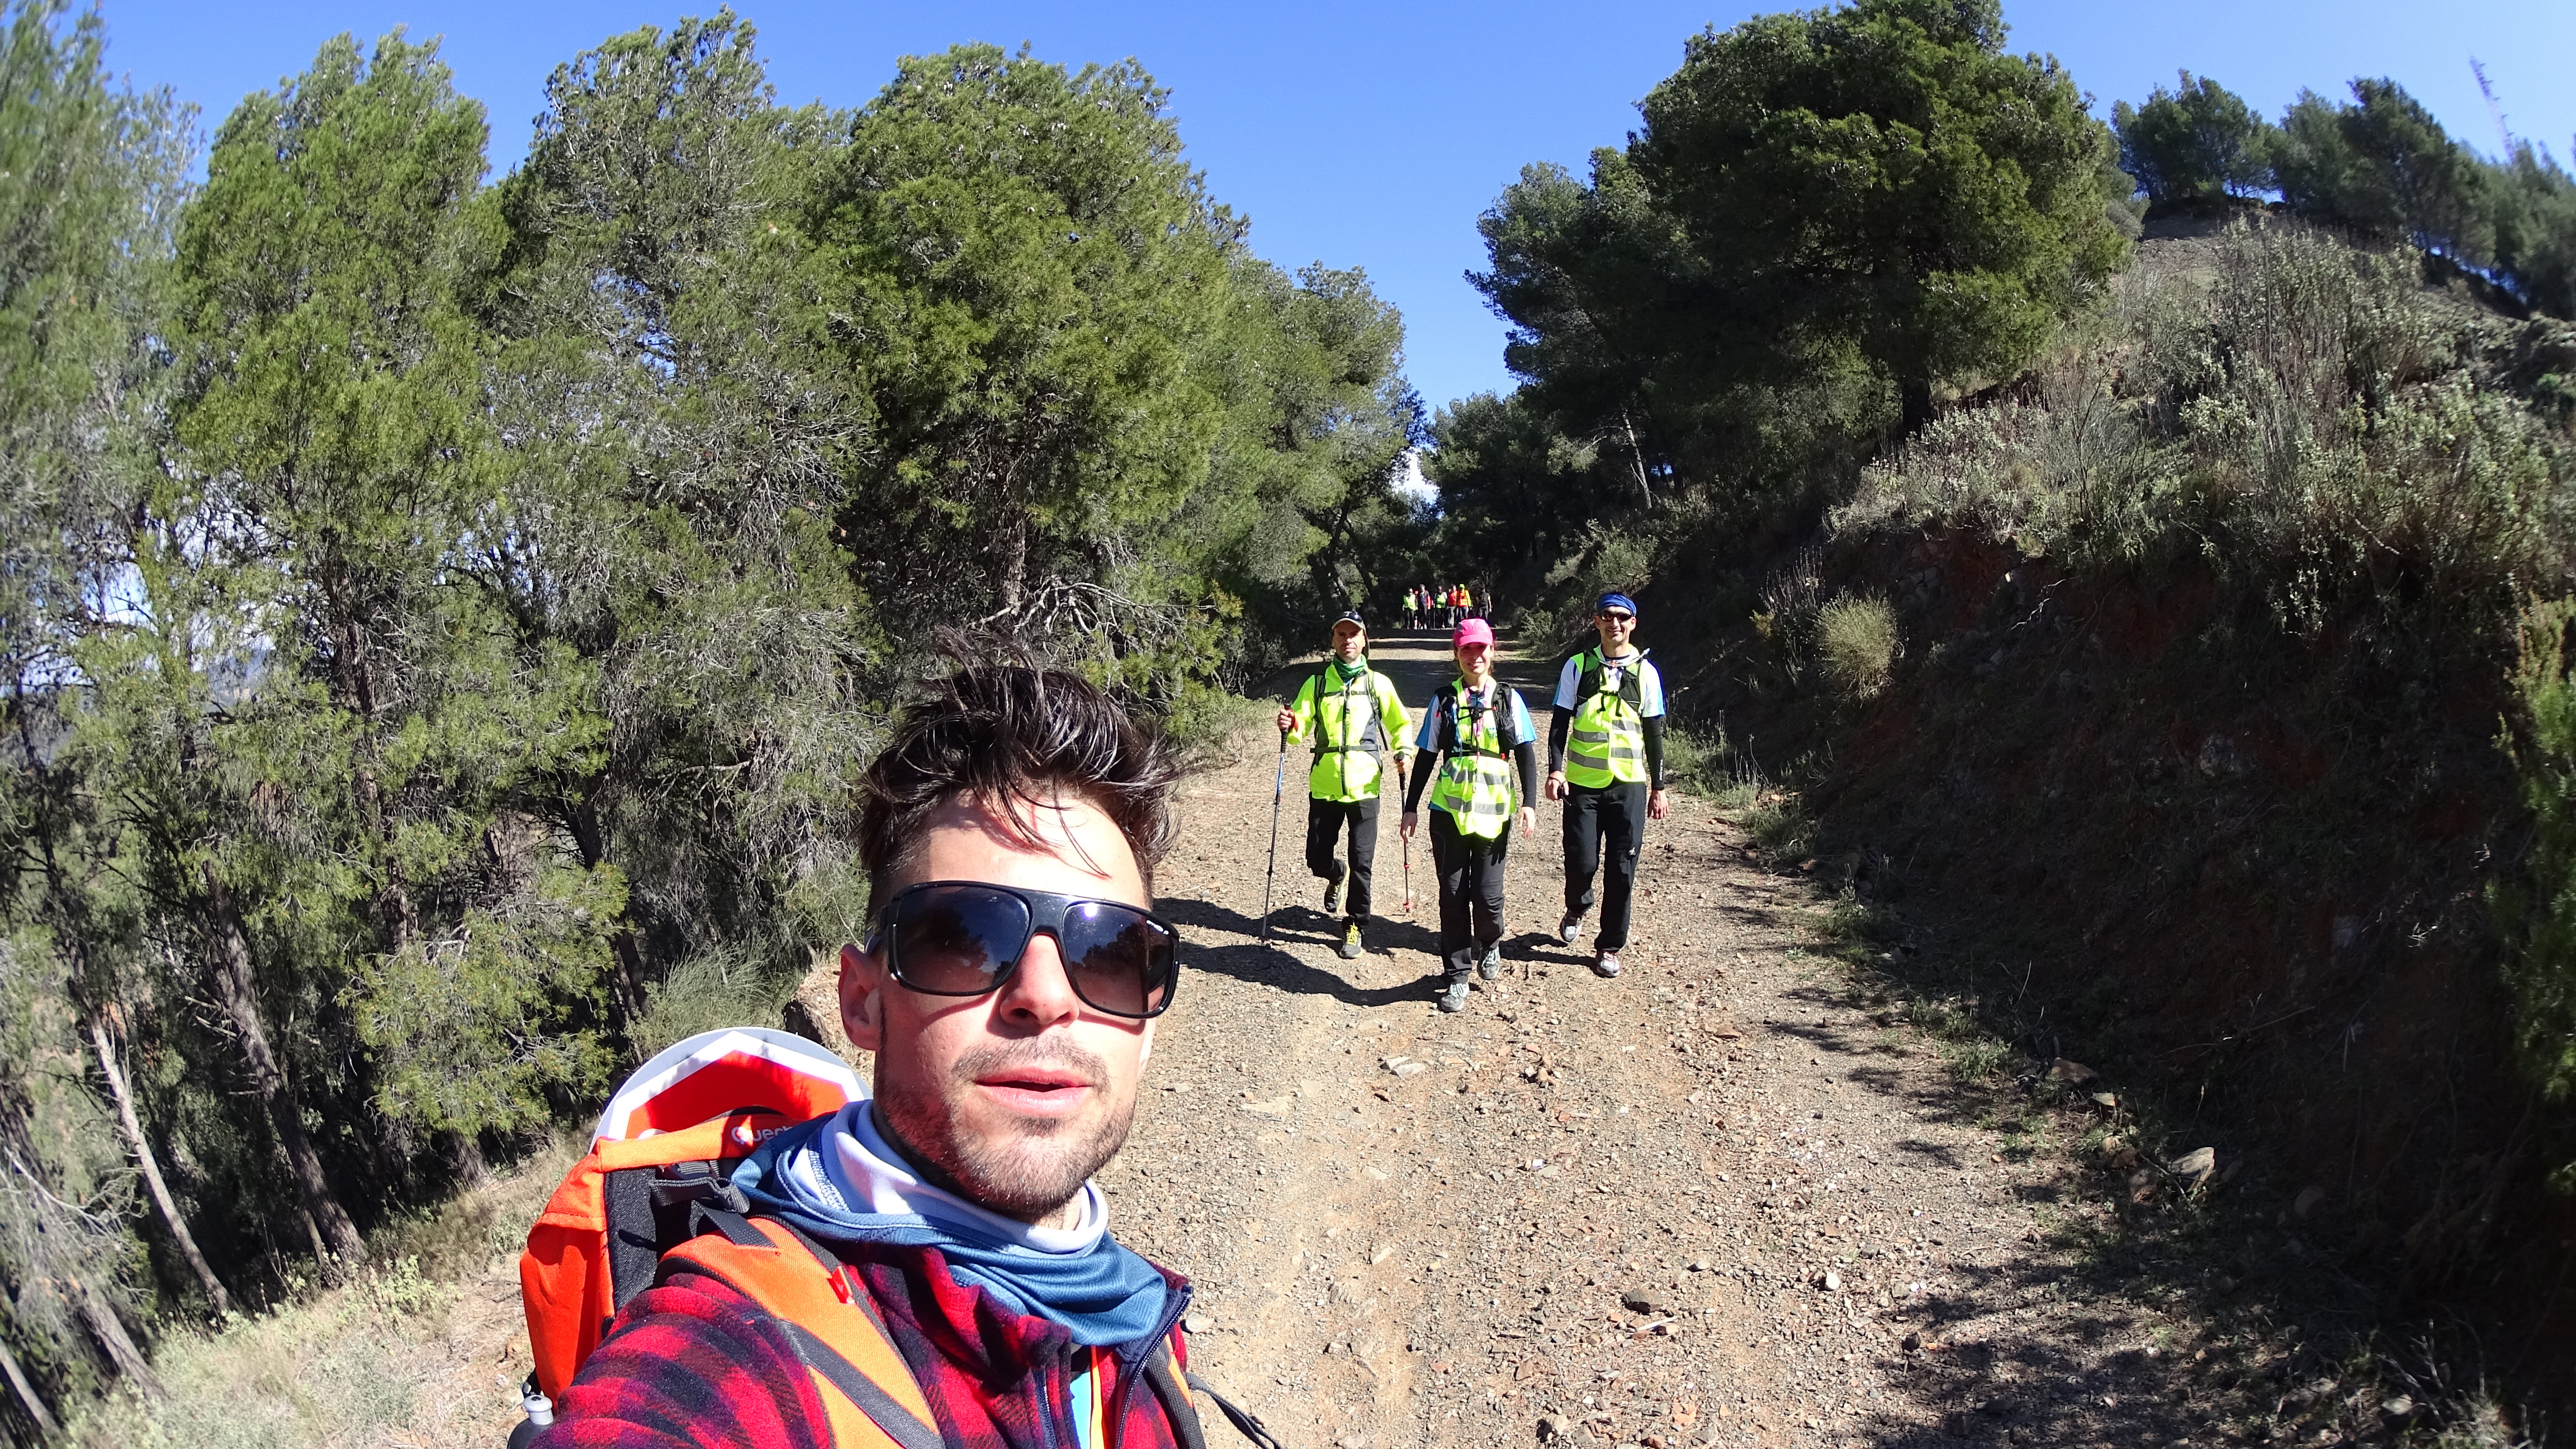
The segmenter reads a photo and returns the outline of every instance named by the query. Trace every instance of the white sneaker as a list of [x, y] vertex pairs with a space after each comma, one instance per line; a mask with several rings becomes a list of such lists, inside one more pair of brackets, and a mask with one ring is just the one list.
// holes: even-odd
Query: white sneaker
[[1582, 919], [1580, 915], [1569, 915], [1562, 920], [1557, 933], [1560, 940], [1567, 947], [1575, 946], [1581, 933]]
[[1616, 978], [1622, 969], [1615, 953], [1606, 950], [1599, 952], [1591, 968], [1597, 976], [1606, 979]]

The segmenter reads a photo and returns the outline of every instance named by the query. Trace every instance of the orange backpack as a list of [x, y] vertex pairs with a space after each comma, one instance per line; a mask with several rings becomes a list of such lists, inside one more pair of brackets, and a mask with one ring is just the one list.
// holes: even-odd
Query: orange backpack
[[[942, 1449], [930, 1408], [860, 1281], [835, 1254], [782, 1221], [745, 1216], [747, 1205], [729, 1179], [732, 1166], [776, 1131], [838, 1110], [867, 1091], [845, 1063], [812, 1042], [767, 1028], [737, 1028], [704, 1033], [673, 1046], [639, 1069], [608, 1103], [588, 1154], [565, 1176], [532, 1227], [518, 1267], [535, 1368], [522, 1388], [527, 1417], [511, 1434], [511, 1449], [522, 1449], [552, 1418], [552, 1406], [599, 1343], [616, 1313], [656, 1280], [663, 1259], [679, 1259], [732, 1285], [775, 1320], [812, 1376], [835, 1444], [843, 1449]], [[1205, 1393], [1259, 1449], [1277, 1449], [1261, 1422], [1178, 1371], [1168, 1344], [1159, 1346], [1144, 1376], [1186, 1446], [1203, 1445], [1189, 1391]]]

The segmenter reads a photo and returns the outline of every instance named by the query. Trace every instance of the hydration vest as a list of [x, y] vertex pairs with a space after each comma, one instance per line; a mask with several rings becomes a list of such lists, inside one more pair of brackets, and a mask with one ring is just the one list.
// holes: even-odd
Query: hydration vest
[[1441, 712], [1436, 738], [1441, 754], [1440, 774], [1432, 788], [1432, 806], [1448, 812], [1461, 835], [1491, 840], [1502, 836], [1518, 803], [1510, 752], [1523, 742], [1512, 736], [1510, 704], [1513, 696], [1499, 684], [1489, 686], [1489, 704], [1482, 709], [1472, 708], [1464, 681], [1455, 681], [1435, 707]]
[[[1643, 782], [1646, 778], [1642, 722], [1643, 678], [1647, 651], [1640, 650], [1615, 664], [1605, 662], [1596, 646], [1577, 656], [1578, 681], [1565, 766], [1569, 783], [1595, 789], [1619, 782]], [[1616, 684], [1605, 689], [1605, 680], [1614, 669], [1618, 676]]]
[[1333, 683], [1334, 666], [1329, 657], [1311, 678], [1308, 686], [1314, 698], [1309, 792], [1314, 798], [1330, 800], [1376, 795], [1381, 771], [1377, 757], [1386, 747], [1379, 717], [1378, 675], [1364, 664], [1362, 671], [1344, 684]]

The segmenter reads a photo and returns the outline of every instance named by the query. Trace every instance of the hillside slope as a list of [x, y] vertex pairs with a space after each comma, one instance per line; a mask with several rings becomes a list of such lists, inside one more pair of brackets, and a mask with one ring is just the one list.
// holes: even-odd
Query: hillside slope
[[[2446, 476], [2371, 455], [2391, 430], [2352, 432], [2383, 518], [2412, 518], [2424, 537], [2337, 553], [2338, 497], [2312, 479], [2214, 482], [2197, 437], [2130, 421], [2160, 404], [2123, 393], [2158, 340], [2134, 293], [2230, 266], [2225, 237], [2151, 239], [2128, 286], [2133, 342], [2117, 336], [1971, 420], [1890, 468], [1807, 550], [1776, 562], [1760, 618], [1659, 658], [1688, 658], [1691, 707], [1749, 763], [1800, 792], [1772, 833], [1832, 868], [1875, 911], [1875, 929], [1924, 945], [1907, 970], [1961, 996], [2036, 1059], [2076, 1055], [2138, 1087], [2147, 1145], [2211, 1139], [2243, 1162], [2223, 1230], [2199, 1246], [2232, 1282], [2292, 1281], [2320, 1329], [2383, 1346], [2427, 1336], [2452, 1371], [2493, 1377], [2515, 1395], [2566, 1407], [2576, 1378], [2576, 1211], [2544, 1185], [2564, 1119], [2518, 1071], [2493, 890], [2517, 880], [2532, 828], [2500, 739], [2517, 713], [2509, 563], [2558, 569], [2556, 519], [2526, 528]], [[2451, 351], [2369, 372], [2355, 352], [2326, 359], [2348, 390], [2445, 389], [2479, 409], [2504, 392], [2493, 357], [2567, 342], [2543, 326], [2469, 317], [2433, 339]], [[1900, 645], [1874, 693], [1832, 687], [1814, 630], [1796, 637], [1789, 616], [1840, 599], [1882, 607]], [[2136, 469], [2121, 503], [2076, 495], [2114, 469], [2066, 461], [2089, 446]], [[2441, 544], [2488, 550], [2445, 575]], [[2295, 358], [2253, 382], [2294, 392]]]

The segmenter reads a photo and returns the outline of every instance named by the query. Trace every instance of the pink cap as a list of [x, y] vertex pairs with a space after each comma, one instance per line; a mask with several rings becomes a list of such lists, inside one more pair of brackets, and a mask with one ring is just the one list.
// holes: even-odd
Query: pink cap
[[1488, 621], [1480, 618], [1468, 618], [1458, 624], [1453, 634], [1453, 647], [1465, 647], [1473, 645], [1491, 646], [1494, 642], [1493, 632]]

